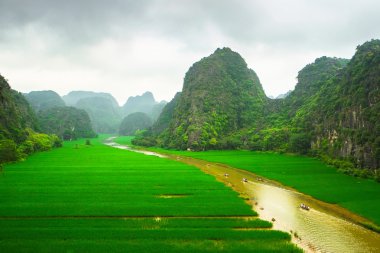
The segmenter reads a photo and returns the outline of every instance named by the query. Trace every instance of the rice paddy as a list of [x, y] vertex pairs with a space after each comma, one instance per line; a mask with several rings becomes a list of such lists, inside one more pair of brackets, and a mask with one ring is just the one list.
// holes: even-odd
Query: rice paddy
[[103, 145], [100, 139], [92, 139], [92, 145], [84, 145], [86, 141], [65, 142], [63, 148], [30, 156], [26, 161], [6, 165], [0, 175], [0, 252], [186, 252], [243, 252], [260, 251], [300, 252], [290, 241], [290, 235], [283, 232], [271, 230], [271, 223], [258, 219], [256, 214], [236, 193], [213, 178], [194, 167], [169, 160], [117, 149]]
[[216, 162], [252, 172], [263, 177], [280, 182], [285, 185], [323, 201], [339, 205], [372, 221], [380, 226], [380, 184], [372, 180], [352, 177], [338, 172], [337, 169], [327, 165], [316, 159], [308, 157], [264, 152], [258, 152], [238, 150], [232, 151], [216, 151], [194, 152], [180, 151], [158, 150], [161, 152], [167, 152], [187, 156], [212, 162]]

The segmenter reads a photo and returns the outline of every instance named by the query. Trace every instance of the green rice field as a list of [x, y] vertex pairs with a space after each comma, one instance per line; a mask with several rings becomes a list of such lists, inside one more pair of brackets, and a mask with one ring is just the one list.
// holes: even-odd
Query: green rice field
[[[246, 151], [241, 150], [231, 151], [212, 151], [198, 152], [178, 151], [158, 150], [161, 152], [168, 152], [227, 165], [252, 172], [263, 177], [274, 180], [326, 202], [337, 204], [372, 221], [380, 226], [380, 184], [372, 180], [357, 178], [340, 173], [334, 168], [327, 165], [316, 159], [308, 157], [273, 153]], [[125, 139], [121, 138], [121, 142], [126, 141]]]
[[85, 140], [63, 143], [65, 147], [32, 155], [25, 161], [6, 165], [0, 173], [0, 252], [213, 252], [217, 251], [224, 252], [300, 252], [298, 248], [290, 242], [290, 234], [270, 229], [271, 223], [258, 219], [256, 214], [235, 192], [196, 168], [170, 160], [117, 149], [103, 145], [100, 138], [91, 140], [92, 145], [84, 145]]

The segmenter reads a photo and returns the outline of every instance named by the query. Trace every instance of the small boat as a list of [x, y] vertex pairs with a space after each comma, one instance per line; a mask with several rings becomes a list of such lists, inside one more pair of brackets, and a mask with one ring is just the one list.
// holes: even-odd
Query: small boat
[[227, 173], [224, 174], [225, 177], [229, 177], [229, 174]]
[[301, 208], [308, 211], [310, 210], [310, 207], [306, 205], [303, 203], [300, 204], [300, 208]]
[[247, 178], [243, 178], [242, 181], [244, 182], [248, 182], [248, 179]]

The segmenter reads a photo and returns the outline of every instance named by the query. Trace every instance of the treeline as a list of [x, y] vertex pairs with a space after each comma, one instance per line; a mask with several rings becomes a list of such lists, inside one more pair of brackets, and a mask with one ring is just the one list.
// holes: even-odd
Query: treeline
[[58, 136], [39, 133], [34, 132], [33, 130], [28, 128], [29, 129], [25, 129], [26, 135], [26, 139], [21, 142], [17, 142], [12, 139], [4, 139], [0, 140], [0, 165], [3, 163], [15, 161], [26, 158], [26, 156], [36, 152], [43, 151], [51, 150], [52, 148], [61, 147], [62, 145], [62, 140]]

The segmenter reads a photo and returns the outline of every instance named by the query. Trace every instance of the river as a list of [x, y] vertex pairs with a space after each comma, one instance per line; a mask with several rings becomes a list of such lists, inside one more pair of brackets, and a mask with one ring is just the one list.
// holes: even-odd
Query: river
[[[149, 151], [138, 150], [112, 142], [109, 138], [106, 144], [118, 148], [124, 149], [149, 155], [155, 155], [159, 157], [171, 159], [198, 167], [206, 173], [214, 176], [220, 181], [237, 191], [258, 214], [261, 219], [268, 220], [273, 222], [273, 228], [291, 233], [292, 241], [308, 252], [380, 252], [380, 234], [367, 229], [354, 223], [356, 222], [365, 221], [362, 217], [356, 215], [338, 206], [325, 203], [289, 188], [283, 186], [276, 182], [265, 179], [246, 171], [219, 164], [182, 156], [162, 154]], [[300, 203], [304, 203], [311, 207], [309, 211], [300, 208]], [[243, 178], [247, 178], [247, 182], [243, 182]]]

